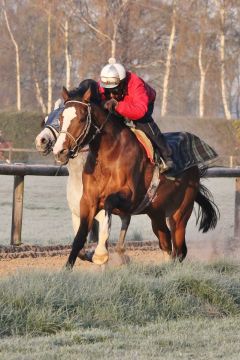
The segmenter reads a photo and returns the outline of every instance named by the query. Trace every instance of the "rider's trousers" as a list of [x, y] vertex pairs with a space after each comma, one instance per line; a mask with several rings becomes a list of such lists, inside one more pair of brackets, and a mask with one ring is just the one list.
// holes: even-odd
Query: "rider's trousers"
[[154, 122], [152, 118], [151, 121], [144, 122], [140, 121], [134, 121], [134, 124], [136, 128], [143, 131], [150, 139], [156, 147], [160, 150], [161, 154], [161, 155], [165, 161], [168, 160], [171, 155], [171, 151], [165, 140], [164, 136], [163, 135], [155, 122]]

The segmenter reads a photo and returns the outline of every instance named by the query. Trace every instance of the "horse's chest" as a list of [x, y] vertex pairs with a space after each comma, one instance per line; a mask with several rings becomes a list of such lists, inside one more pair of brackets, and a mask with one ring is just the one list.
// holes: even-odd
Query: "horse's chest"
[[79, 216], [80, 210], [80, 200], [82, 196], [83, 190], [82, 182], [81, 181], [77, 182], [73, 179], [69, 178], [67, 184], [67, 199], [70, 210], [74, 213]]
[[106, 188], [110, 186], [110, 183], [112, 183], [113, 176], [113, 172], [111, 168], [104, 165], [103, 165], [100, 161], [95, 168], [94, 171], [94, 180], [95, 184], [99, 189], [103, 188], [107, 189]]

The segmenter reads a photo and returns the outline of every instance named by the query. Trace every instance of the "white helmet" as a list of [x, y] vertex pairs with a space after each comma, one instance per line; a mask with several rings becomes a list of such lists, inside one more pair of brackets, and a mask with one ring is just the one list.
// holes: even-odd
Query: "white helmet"
[[100, 78], [101, 82], [100, 83], [102, 87], [107, 88], [113, 88], [118, 86], [121, 80], [125, 79], [126, 75], [126, 71], [124, 67], [119, 63], [117, 63], [115, 58], [111, 58], [108, 60], [109, 64], [105, 65], [101, 71]]

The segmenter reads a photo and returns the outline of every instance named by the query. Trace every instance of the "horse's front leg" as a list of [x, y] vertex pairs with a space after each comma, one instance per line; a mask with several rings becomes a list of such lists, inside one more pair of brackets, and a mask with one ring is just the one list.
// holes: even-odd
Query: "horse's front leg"
[[92, 226], [93, 220], [95, 213], [95, 209], [90, 209], [86, 201], [82, 198], [81, 202], [80, 213], [80, 225], [73, 242], [72, 247], [66, 266], [68, 268], [72, 268], [80, 251], [82, 250], [85, 244], [87, 237], [88, 233], [90, 230]]
[[[107, 262], [109, 257], [108, 252], [106, 245], [108, 239], [110, 234], [111, 225], [112, 211], [116, 208], [125, 211], [130, 207], [130, 203], [129, 199], [131, 195], [130, 190], [127, 190], [111, 194], [106, 198], [104, 206], [104, 210], [100, 211], [97, 216], [97, 220], [99, 221], [99, 240], [98, 245], [93, 256], [92, 261], [97, 264], [101, 265]], [[118, 241], [118, 245], [123, 247], [127, 229], [130, 222], [130, 216], [122, 217], [122, 226], [119, 240]]]
[[99, 239], [98, 244], [95, 250], [94, 254], [92, 258], [93, 263], [100, 265], [102, 265], [108, 261], [109, 256], [108, 251], [106, 246], [108, 238], [109, 238], [111, 226], [111, 220], [112, 216], [111, 213], [104, 210], [102, 210], [97, 214], [96, 219], [98, 220], [99, 226], [99, 236], [98, 234]]

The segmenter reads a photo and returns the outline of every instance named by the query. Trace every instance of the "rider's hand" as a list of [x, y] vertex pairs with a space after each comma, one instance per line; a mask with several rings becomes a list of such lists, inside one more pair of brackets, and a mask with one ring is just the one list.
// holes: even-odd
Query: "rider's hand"
[[117, 100], [113, 99], [109, 99], [111, 100], [106, 101], [104, 105], [104, 108], [111, 112], [113, 112], [118, 103]]

